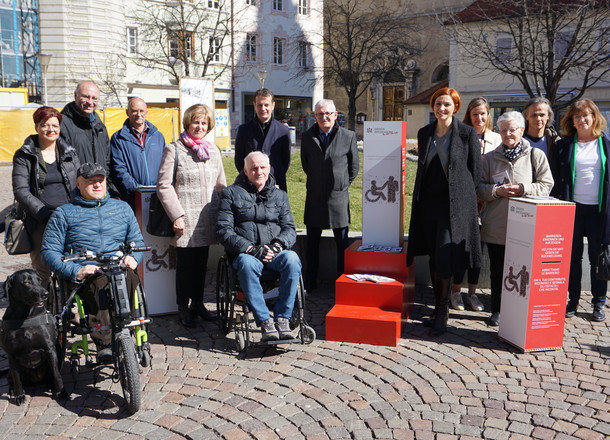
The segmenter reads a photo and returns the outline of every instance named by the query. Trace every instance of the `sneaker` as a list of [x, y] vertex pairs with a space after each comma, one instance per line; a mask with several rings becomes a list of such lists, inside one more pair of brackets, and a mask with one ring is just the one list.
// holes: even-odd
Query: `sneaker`
[[464, 305], [463, 303], [461, 289], [460, 291], [456, 291], [451, 293], [450, 300], [451, 298], [451, 304], [452, 308], [458, 310], [463, 311], [464, 309]]
[[578, 303], [573, 301], [569, 301], [566, 308], [566, 315], [565, 313], [566, 318], [570, 318], [575, 316], [577, 308], [578, 308]]
[[96, 359], [98, 364], [108, 364], [112, 363], [112, 350], [110, 345], [103, 345], [105, 346], [100, 346], [97, 350]]
[[279, 338], [283, 340], [294, 339], [294, 336], [290, 328], [289, 321], [288, 319], [281, 317], [279, 317], [277, 323], [276, 321], [275, 326], [279, 334]]
[[268, 341], [274, 341], [279, 340], [279, 334], [274, 324], [273, 320], [270, 318], [260, 323], [261, 325], [262, 335], [261, 342]]
[[494, 312], [486, 321], [486, 323], [489, 325], [487, 326], [495, 327], [499, 326], [500, 313], [498, 312]]
[[603, 322], [605, 319], [605, 313], [603, 309], [605, 305], [601, 304], [596, 304], [598, 305], [594, 305], [594, 310], [592, 314], [592, 321], [597, 322]]
[[468, 294], [466, 297], [467, 302], [470, 309], [474, 311], [483, 311], [484, 307], [480, 300], [478, 298], [476, 294]]

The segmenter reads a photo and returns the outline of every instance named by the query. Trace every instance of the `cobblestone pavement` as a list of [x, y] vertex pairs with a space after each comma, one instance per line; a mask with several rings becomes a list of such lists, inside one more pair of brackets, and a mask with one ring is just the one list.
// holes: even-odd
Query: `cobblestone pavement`
[[[124, 408], [120, 385], [112, 381], [110, 368], [91, 369], [84, 365], [74, 381], [67, 364], [61, 372], [71, 399], [57, 402], [42, 387], [26, 388], [26, 404], [17, 407], [9, 401], [6, 373], [0, 375], [0, 439], [71, 439], [214, 439], [440, 439], [604, 439], [610, 437], [609, 403], [610, 379], [610, 336], [607, 323], [591, 323], [590, 293], [584, 293], [581, 312], [567, 322], [562, 350], [524, 354], [497, 339], [497, 332], [483, 323], [486, 312], [452, 311], [448, 333], [435, 340], [429, 338], [419, 319], [431, 311], [432, 289], [418, 286], [412, 319], [405, 323], [399, 347], [383, 347], [325, 341], [324, 317], [333, 304], [333, 289], [328, 285], [308, 295], [306, 318], [319, 337], [312, 345], [285, 345], [280, 348], [253, 348], [245, 355], [235, 353], [233, 335], [223, 336], [214, 323], [202, 323], [197, 329], [184, 329], [174, 316], [155, 317], [150, 329], [153, 355], [153, 367], [143, 369], [140, 377], [142, 389], [142, 410], [131, 416]], [[8, 257], [0, 251], [0, 281], [15, 270], [27, 264], [28, 257]], [[206, 293], [209, 308], [214, 309], [212, 290]], [[0, 369], [6, 369], [5, 354], [0, 353]], [[486, 291], [481, 298], [489, 307], [489, 296]], [[0, 315], [6, 306], [6, 299], [1, 298]], [[210, 275], [210, 286], [214, 285], [214, 274]]]

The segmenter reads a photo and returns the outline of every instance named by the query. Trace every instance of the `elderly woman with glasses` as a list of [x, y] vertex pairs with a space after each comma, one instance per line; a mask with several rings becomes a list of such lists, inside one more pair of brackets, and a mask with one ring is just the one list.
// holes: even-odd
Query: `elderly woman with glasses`
[[605, 320], [604, 306], [606, 299], [607, 281], [597, 279], [595, 273], [597, 258], [603, 244], [610, 244], [610, 220], [608, 214], [608, 199], [610, 140], [607, 133], [602, 131], [606, 126], [606, 121], [593, 101], [586, 99], [581, 99], [572, 104], [560, 123], [561, 132], [564, 138], [557, 143], [555, 153], [551, 158], [551, 167], [556, 183], [551, 194], [560, 199], [576, 203], [569, 281], [568, 286], [569, 299], [566, 310], [566, 317], [573, 317], [576, 313], [581, 293], [582, 263], [584, 246], [583, 239], [587, 236], [593, 311], [591, 320], [600, 322]]
[[524, 139], [525, 121], [521, 113], [513, 111], [500, 115], [497, 124], [503, 142], [496, 149], [485, 154], [482, 161], [483, 169], [481, 181], [477, 189], [477, 196], [486, 203], [481, 213], [481, 241], [487, 245], [490, 263], [491, 299], [491, 316], [486, 322], [491, 326], [498, 326], [500, 318], [501, 298], [509, 199], [514, 197], [535, 196], [548, 196], [553, 185], [553, 179], [546, 156], [542, 150], [531, 147], [528, 141]]

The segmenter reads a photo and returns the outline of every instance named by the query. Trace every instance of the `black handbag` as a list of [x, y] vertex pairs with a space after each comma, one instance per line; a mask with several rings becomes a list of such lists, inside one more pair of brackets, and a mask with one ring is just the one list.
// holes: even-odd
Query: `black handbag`
[[[170, 237], [174, 236], [175, 232], [173, 228], [173, 223], [166, 213], [156, 191], [151, 196], [149, 206], [149, 212], [148, 221], [146, 229], [148, 234], [161, 237]], [[178, 163], [178, 152], [176, 147], [175, 150], [175, 158], [172, 182], [172, 187], [175, 183], [176, 174]]]
[[20, 208], [16, 202], [6, 217], [4, 222], [5, 234], [4, 243], [6, 250], [9, 255], [17, 255], [30, 253], [32, 250], [32, 245], [30, 236], [25, 226], [25, 213]]
[[610, 280], [610, 245], [602, 245], [600, 252], [597, 259], [596, 272], [596, 277], [601, 280]]

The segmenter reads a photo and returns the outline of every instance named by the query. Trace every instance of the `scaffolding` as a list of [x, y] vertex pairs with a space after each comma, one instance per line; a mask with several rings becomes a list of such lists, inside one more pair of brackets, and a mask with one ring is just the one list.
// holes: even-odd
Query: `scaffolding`
[[[38, 0], [0, 0], [0, 14], [2, 14], [2, 23], [9, 23], [8, 29], [2, 29], [1, 23], [2, 40], [0, 46], [0, 87], [22, 87], [27, 88], [30, 102], [41, 102], [41, 75], [40, 66], [36, 55], [40, 50], [39, 27], [39, 15]], [[12, 55], [10, 68], [6, 65], [5, 58]]]

